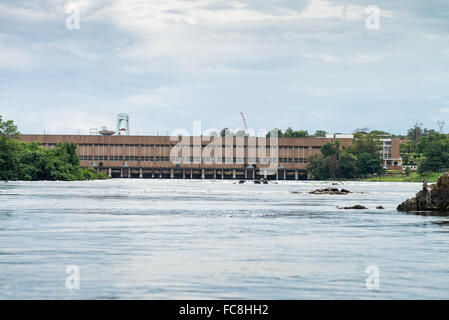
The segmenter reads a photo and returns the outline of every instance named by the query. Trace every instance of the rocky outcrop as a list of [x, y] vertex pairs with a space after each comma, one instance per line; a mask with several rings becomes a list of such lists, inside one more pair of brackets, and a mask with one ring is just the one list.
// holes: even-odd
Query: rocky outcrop
[[367, 207], [360, 205], [353, 205], [355, 206], [343, 207], [339, 207], [337, 206], [338, 209], [368, 209]]
[[428, 187], [426, 178], [423, 182], [423, 189], [418, 192], [415, 197], [407, 200], [401, 203], [397, 208], [398, 211], [406, 212], [419, 211], [428, 211], [449, 212], [449, 174], [444, 174], [439, 178], [437, 183], [429, 186]]
[[311, 194], [341, 194], [345, 195], [351, 193], [349, 190], [343, 189], [339, 190], [338, 188], [326, 188], [324, 189], [319, 189], [309, 192]]

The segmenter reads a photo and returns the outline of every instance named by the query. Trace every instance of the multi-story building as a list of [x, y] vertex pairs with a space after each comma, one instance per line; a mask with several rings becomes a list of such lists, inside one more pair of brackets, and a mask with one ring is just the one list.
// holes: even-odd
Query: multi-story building
[[[242, 179], [265, 178], [270, 179], [293, 180], [307, 179], [308, 175], [306, 170], [308, 158], [312, 155], [318, 153], [324, 144], [338, 140], [342, 148], [352, 145], [352, 138], [277, 138], [272, 140], [268, 138], [226, 137], [189, 137], [106, 135], [21, 135], [21, 140], [27, 142], [36, 142], [46, 147], [53, 148], [57, 143], [68, 142], [75, 143], [82, 167], [91, 167], [112, 177], [161, 178], [201, 178], [224, 179]], [[399, 139], [390, 139], [391, 150], [399, 150]]]
[[392, 139], [391, 135], [380, 135], [380, 140], [382, 143], [381, 152], [384, 162], [384, 168], [387, 169], [402, 170], [402, 159], [400, 155], [400, 139]]

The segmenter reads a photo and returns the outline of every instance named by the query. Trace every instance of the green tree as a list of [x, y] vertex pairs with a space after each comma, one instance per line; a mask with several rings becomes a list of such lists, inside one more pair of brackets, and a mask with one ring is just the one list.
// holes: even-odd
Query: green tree
[[357, 160], [356, 159], [357, 170], [358, 174], [364, 175], [375, 174], [373, 173], [379, 174], [383, 172], [384, 170], [382, 166], [383, 162], [381, 158], [380, 158], [378, 154], [366, 152], [365, 152], [360, 153], [355, 155]]
[[314, 134], [315, 137], [325, 137], [327, 133], [325, 130], [316, 130]]
[[382, 167], [383, 161], [379, 151], [380, 143], [377, 134], [359, 134], [354, 138], [352, 147], [341, 150], [338, 141], [332, 143], [328, 143], [322, 146], [321, 150], [321, 154], [314, 155], [309, 157], [307, 168], [316, 179], [324, 180], [331, 179], [351, 179], [361, 175], [366, 175], [376, 173], [378, 174], [384, 172]]
[[282, 130], [281, 130], [277, 128], [273, 128], [275, 129], [271, 129], [266, 135], [267, 138], [273, 136], [275, 134], [277, 134], [277, 137], [283, 137], [283, 135]]
[[286, 137], [294, 137], [294, 132], [292, 128], [290, 127], [288, 127], [285, 131], [283, 136]]
[[6, 181], [17, 178], [18, 152], [19, 145], [16, 139], [20, 134], [17, 127], [12, 120], [4, 121], [1, 115], [0, 117], [0, 180]]
[[351, 179], [357, 176], [358, 171], [357, 166], [357, 158], [352, 154], [345, 150], [339, 154], [338, 165], [338, 174], [339, 178], [342, 178]]
[[328, 143], [324, 144], [321, 148], [321, 152], [324, 157], [330, 157], [328, 156], [338, 155], [340, 152], [339, 145], [340, 145], [339, 141], [335, 141], [334, 143]]
[[416, 144], [412, 141], [404, 141], [406, 142], [402, 142], [400, 146], [400, 150], [401, 154], [404, 153], [412, 153], [417, 151], [417, 144]]
[[423, 132], [420, 126], [416, 124], [413, 128], [410, 128], [407, 132], [407, 138], [411, 140], [415, 143], [418, 143], [421, 138]]
[[361, 134], [359, 133], [354, 135], [353, 143], [352, 148], [354, 154], [357, 154], [365, 152], [369, 153], [378, 154], [380, 159], [381, 159], [379, 151], [381, 148], [382, 144], [380, 140], [379, 141], [379, 136], [375, 134]]
[[18, 171], [19, 160], [18, 158], [19, 142], [14, 139], [10, 139], [0, 138], [0, 180], [4, 181], [11, 180], [16, 180], [18, 177]]
[[290, 127], [288, 128], [287, 128], [283, 135], [283, 137], [295, 138], [302, 137], [308, 137], [309, 135], [307, 130], [297, 130], [295, 131]]
[[294, 137], [298, 137], [302, 138], [310, 136], [309, 135], [307, 130], [299, 130], [294, 132]]
[[370, 134], [381, 135], [389, 135], [389, 133], [385, 131], [379, 130], [373, 130], [369, 132]]
[[0, 116], [0, 180], [63, 180], [67, 181], [74, 180], [97, 179], [107, 178], [106, 175], [97, 173], [90, 168], [81, 168], [79, 158], [76, 151], [76, 145], [72, 143], [65, 143], [57, 144], [55, 148], [51, 149], [41, 147], [36, 143], [28, 143], [22, 142], [17, 139], [19, 135], [17, 128], [12, 121], [3, 121]]
[[383, 160], [379, 151], [380, 151], [382, 144], [377, 134], [362, 134], [358, 133], [360, 134], [355, 134], [352, 147], [350, 148], [350, 152], [356, 157], [357, 169], [358, 173], [362, 175], [375, 174], [379, 174], [384, 172], [383, 165]]
[[2, 139], [6, 139], [17, 138], [20, 134], [17, 127], [12, 120], [3, 121], [3, 119], [1, 115], [0, 116], [0, 138]]
[[436, 171], [440, 169], [449, 167], [449, 140], [447, 136], [443, 134], [436, 133], [432, 133], [423, 137], [418, 145], [418, 150], [423, 154], [423, 158], [420, 163], [418, 169], [420, 173], [432, 171]]

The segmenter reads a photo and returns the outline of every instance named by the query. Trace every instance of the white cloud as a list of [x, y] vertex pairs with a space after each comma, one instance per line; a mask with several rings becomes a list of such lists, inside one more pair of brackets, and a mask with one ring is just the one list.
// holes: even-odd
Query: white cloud
[[426, 34], [422, 36], [425, 38], [431, 40], [435, 40], [440, 38], [441, 37], [437, 34]]
[[[381, 20], [382, 29], [374, 33], [365, 28], [366, 8], [360, 1], [313, 0], [220, 0], [212, 1], [188, 0], [81, 0], [81, 30], [71, 31], [64, 28], [66, 0], [12, 1], [0, 5], [1, 31], [15, 36], [7, 40], [0, 38], [0, 68], [16, 71], [11, 81], [5, 81], [2, 90], [15, 92], [22, 100], [15, 105], [20, 110], [13, 116], [20, 120], [32, 107], [46, 112], [31, 111], [37, 123], [32, 130], [50, 122], [58, 123], [51, 130], [75, 130], [101, 126], [105, 113], [109, 119], [124, 109], [133, 115], [133, 127], [169, 129], [178, 126], [198, 114], [218, 127], [235, 120], [240, 123], [238, 110], [244, 110], [257, 126], [274, 127], [285, 121], [294, 126], [306, 120], [309, 127], [326, 126], [321, 121], [337, 126], [359, 121], [374, 126], [402, 117], [405, 106], [410, 119], [427, 117], [421, 106], [429, 101], [427, 97], [432, 94], [445, 97], [447, 79], [447, 47], [444, 24], [436, 19], [428, 25], [429, 15], [422, 17], [419, 10], [413, 11], [413, 4], [404, 1], [393, 4], [386, 1], [378, 2], [382, 17], [395, 17], [394, 21]], [[392, 113], [390, 118], [366, 118], [369, 107]], [[71, 123], [69, 115], [54, 112], [63, 105], [68, 109], [79, 111], [81, 115]], [[39, 73], [31, 77], [23, 72], [37, 69]], [[322, 114], [324, 106], [335, 113]], [[257, 118], [250, 113], [263, 113], [264, 117]], [[162, 108], [171, 112], [152, 112]], [[315, 114], [303, 111], [321, 110]]]
[[14, 7], [3, 4], [0, 4], [0, 17], [3, 19], [15, 19], [25, 21], [29, 23], [44, 22], [54, 21], [61, 17], [54, 11], [43, 10], [39, 8], [35, 7]]
[[353, 61], [357, 63], [367, 63], [378, 62], [382, 60], [383, 60], [383, 56], [379, 55], [367, 54], [356, 54], [354, 57]]
[[37, 43], [34, 47], [44, 51], [48, 49], [53, 52], [58, 52], [64, 55], [69, 54], [81, 59], [82, 60], [94, 60], [92, 61], [98, 60], [105, 57], [95, 53], [88, 49], [87, 44], [80, 43], [79, 41], [67, 40], [64, 39], [57, 42]]
[[[229, 4], [218, 10], [209, 10], [202, 1], [158, 0], [149, 2], [140, 0], [131, 1], [127, 0], [118, 0], [109, 5], [91, 13], [88, 18], [93, 21], [107, 20], [121, 27], [140, 34], [154, 34], [162, 31], [172, 32], [187, 25], [195, 25], [199, 24], [205, 26], [224, 27], [226, 23], [228, 27], [237, 23], [281, 21], [290, 21], [304, 19], [326, 19], [330, 18], [349, 19], [361, 19], [366, 17], [365, 7], [351, 4], [345, 5], [335, 5], [331, 1], [321, 0], [311, 0], [302, 12], [291, 8], [285, 8], [272, 13], [267, 11], [257, 10], [257, 7], [250, 7], [243, 2], [235, 1], [223, 1], [222, 4]], [[384, 11], [383, 16], [393, 15], [388, 11]]]
[[319, 60], [326, 63], [335, 62], [339, 60], [334, 56], [327, 54], [304, 54], [306, 55], [302, 55], [307, 59], [315, 60]]
[[159, 87], [161, 88], [151, 89], [146, 92], [141, 93], [136, 95], [126, 97], [123, 101], [126, 106], [130, 104], [139, 106], [158, 107], [165, 106], [166, 104], [165, 102], [167, 98], [173, 98], [176, 94], [176, 90], [166, 87]]
[[39, 63], [38, 59], [31, 54], [25, 51], [24, 48], [16, 47], [0, 42], [0, 69], [6, 69], [21, 72], [25, 72], [32, 71], [38, 67]]
[[348, 5], [336, 5], [332, 4], [332, 2], [324, 0], [312, 0], [306, 8], [301, 12], [300, 17], [303, 18], [316, 18], [320, 19], [335, 18], [358, 19], [361, 18], [364, 13], [364, 8], [360, 6]]

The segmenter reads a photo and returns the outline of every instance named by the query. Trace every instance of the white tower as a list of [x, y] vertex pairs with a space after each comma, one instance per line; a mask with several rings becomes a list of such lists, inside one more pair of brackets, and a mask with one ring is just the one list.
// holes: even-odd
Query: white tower
[[[121, 113], [117, 115], [117, 119], [116, 134], [119, 135], [129, 135], [129, 118], [128, 114], [122, 113]], [[124, 127], [122, 126], [122, 122], [124, 122]]]

